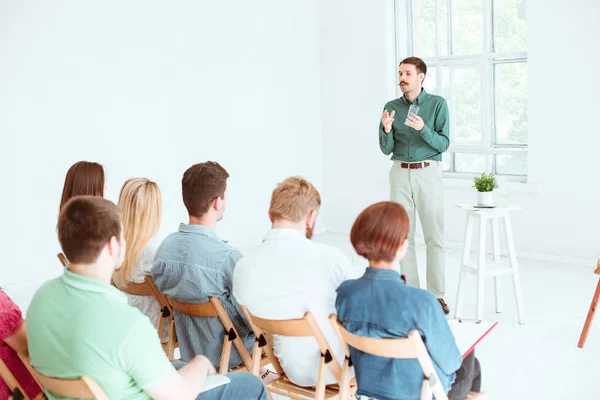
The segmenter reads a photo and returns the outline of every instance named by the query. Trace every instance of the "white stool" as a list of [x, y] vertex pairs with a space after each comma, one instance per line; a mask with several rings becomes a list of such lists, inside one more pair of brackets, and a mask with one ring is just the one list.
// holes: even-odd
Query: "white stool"
[[[524, 324], [525, 320], [521, 286], [517, 263], [512, 227], [510, 217], [510, 211], [520, 210], [521, 206], [508, 205], [491, 208], [478, 208], [471, 205], [456, 205], [467, 212], [467, 220], [461, 266], [459, 274], [454, 317], [456, 318], [459, 313], [460, 303], [460, 292], [463, 273], [472, 273], [477, 277], [476, 320], [481, 321], [483, 316], [484, 302], [484, 277], [493, 276], [496, 308], [497, 313], [501, 312], [500, 295], [498, 284], [498, 275], [512, 275], [515, 297], [518, 309], [519, 323]], [[508, 248], [509, 262], [509, 267], [499, 267], [500, 256], [499, 225], [499, 220], [504, 220], [505, 233]], [[486, 238], [487, 232], [486, 223], [489, 219], [492, 224], [492, 230], [493, 254], [496, 268], [486, 269]], [[477, 268], [469, 265], [474, 223], [479, 225], [478, 256]]]

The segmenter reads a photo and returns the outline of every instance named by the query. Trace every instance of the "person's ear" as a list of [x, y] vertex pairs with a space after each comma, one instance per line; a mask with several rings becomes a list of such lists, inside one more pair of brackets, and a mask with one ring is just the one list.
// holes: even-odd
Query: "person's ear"
[[113, 256], [117, 254], [118, 254], [120, 246], [119, 241], [115, 236], [112, 236], [109, 241], [108, 244], [108, 249], [109, 255]]
[[315, 210], [311, 210], [307, 216], [306, 219], [306, 226], [310, 229], [314, 228], [315, 225], [318, 212]]

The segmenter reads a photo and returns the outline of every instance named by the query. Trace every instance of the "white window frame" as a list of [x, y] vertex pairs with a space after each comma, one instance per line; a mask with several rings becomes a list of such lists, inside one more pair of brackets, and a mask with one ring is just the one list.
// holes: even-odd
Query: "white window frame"
[[[484, 4], [484, 10], [483, 31], [484, 37], [482, 54], [465, 56], [439, 56], [440, 36], [437, 29], [435, 39], [436, 57], [422, 57], [427, 65], [435, 68], [436, 82], [440, 83], [442, 76], [442, 67], [449, 67], [450, 80], [452, 80], [453, 67], [479, 67], [481, 76], [481, 102], [482, 112], [481, 125], [482, 139], [480, 144], [454, 144], [452, 140], [452, 132], [454, 132], [453, 106], [454, 102], [450, 101], [451, 125], [451, 144], [445, 154], [450, 155], [451, 166], [450, 171], [444, 172], [444, 176], [451, 178], [466, 179], [471, 179], [477, 174], [471, 173], [455, 172], [455, 153], [464, 154], [485, 154], [485, 173], [496, 173], [496, 166], [495, 159], [498, 154], [526, 154], [528, 150], [528, 144], [496, 144], [495, 105], [495, 94], [494, 69], [497, 64], [527, 62], [528, 58], [527, 52], [502, 53], [493, 52], [493, 0], [482, 0]], [[395, 52], [397, 61], [414, 54], [412, 0], [392, 0], [395, 12]], [[451, 6], [452, 2], [461, 0], [448, 0], [448, 45], [450, 53], [452, 44]], [[528, 175], [518, 175], [502, 174], [505, 180], [515, 182], [527, 182]], [[436, 27], [440, 22], [440, 0], [435, 0], [436, 20]], [[449, 100], [453, 98], [453, 86], [449, 85]], [[402, 95], [395, 81], [397, 98]]]

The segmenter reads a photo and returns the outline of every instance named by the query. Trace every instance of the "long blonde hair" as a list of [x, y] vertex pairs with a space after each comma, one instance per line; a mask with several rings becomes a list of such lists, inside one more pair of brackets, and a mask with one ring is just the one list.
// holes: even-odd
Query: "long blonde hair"
[[156, 234], [159, 230], [162, 210], [161, 192], [157, 184], [145, 178], [130, 178], [123, 185], [119, 197], [118, 204], [121, 209], [126, 247], [126, 255], [122, 267], [113, 274], [113, 279], [117, 287], [124, 287], [131, 281], [146, 245]]

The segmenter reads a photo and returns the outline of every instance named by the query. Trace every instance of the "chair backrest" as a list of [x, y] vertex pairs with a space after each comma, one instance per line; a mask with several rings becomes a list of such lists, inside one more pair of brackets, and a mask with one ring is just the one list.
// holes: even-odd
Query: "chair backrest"
[[91, 378], [83, 376], [73, 379], [65, 379], [48, 377], [40, 373], [31, 365], [28, 351], [19, 352], [19, 356], [29, 372], [33, 375], [42, 388], [62, 397], [91, 399], [104, 400], [108, 400], [108, 398], [96, 381]]
[[126, 286], [122, 287], [116, 286], [121, 291], [131, 295], [141, 296], [145, 296], [156, 297], [153, 291], [146, 281], [142, 283], [137, 283], [129, 282]]
[[90, 378], [84, 376], [74, 379], [63, 379], [47, 377], [34, 370], [35, 372], [35, 376], [44, 388], [52, 393], [62, 397], [73, 398], [108, 400], [108, 398], [97, 382]]
[[[386, 358], [407, 359], [417, 359], [425, 377], [423, 384], [423, 391], [431, 389], [437, 400], [447, 400], [446, 394], [436, 372], [430, 357], [419, 333], [417, 330], [410, 331], [407, 338], [375, 338], [358, 336], [347, 331], [343, 325], [339, 322], [335, 314], [331, 314], [329, 318], [332, 326], [338, 337], [344, 346], [347, 358], [350, 358], [350, 346], [362, 352]], [[422, 398], [432, 398], [424, 395]]]
[[68, 267], [69, 265], [68, 259], [66, 257], [63, 253], [58, 253], [57, 256], [63, 267]]
[[600, 274], [600, 257], [597, 261], [597, 265], [595, 270], [594, 273], [595, 274]]
[[253, 316], [245, 306], [241, 305], [243, 311], [256, 336], [259, 341], [266, 341], [265, 332], [276, 335], [291, 337], [314, 337], [318, 345], [321, 352], [325, 357], [327, 364], [333, 373], [337, 381], [341, 383], [342, 375], [342, 370], [340, 365], [333, 355], [333, 352], [311, 312], [306, 312], [302, 318], [283, 320], [272, 320]]
[[[218, 297], [209, 297], [209, 301], [202, 303], [183, 303], [167, 297], [168, 302], [170, 303], [173, 309], [185, 314], [196, 317], [218, 317], [226, 331], [226, 341], [232, 342], [249, 372], [252, 367], [252, 359], [250, 355], [233, 324], [222, 303]], [[229, 356], [227, 355], [227, 360], [221, 360], [229, 364]]]

